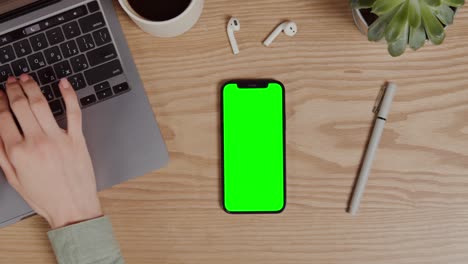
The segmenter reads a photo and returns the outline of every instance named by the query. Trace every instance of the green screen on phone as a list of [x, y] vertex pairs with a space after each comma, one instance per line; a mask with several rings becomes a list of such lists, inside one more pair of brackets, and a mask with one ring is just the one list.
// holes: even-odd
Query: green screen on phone
[[256, 88], [238, 87], [237, 83], [227, 83], [223, 89], [222, 96], [223, 164], [224, 186], [224, 209], [230, 213], [272, 213], [281, 212], [285, 206], [285, 190], [284, 121], [284, 88], [281, 83], [271, 82], [266, 87]]

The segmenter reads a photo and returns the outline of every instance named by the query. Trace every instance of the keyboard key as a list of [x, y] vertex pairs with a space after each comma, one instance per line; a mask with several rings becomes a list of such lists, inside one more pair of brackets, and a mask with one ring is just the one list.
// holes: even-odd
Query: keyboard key
[[38, 71], [38, 76], [41, 84], [44, 85], [57, 80], [57, 79], [52, 68], [50, 66]]
[[78, 54], [79, 53], [78, 50], [76, 43], [74, 40], [72, 40], [61, 44], [60, 46], [62, 53], [66, 59], [70, 57]]
[[89, 66], [85, 56], [83, 55], [78, 55], [78, 56], [71, 58], [70, 61], [71, 64], [74, 72], [78, 72], [87, 69]]
[[19, 76], [24, 73], [28, 73], [30, 71], [29, 66], [25, 58], [22, 58], [11, 63], [12, 68], [15, 75], [15, 76]]
[[49, 105], [54, 116], [56, 117], [62, 115], [64, 113], [64, 109], [63, 108], [60, 100], [57, 100], [50, 102]]
[[116, 94], [122, 93], [128, 90], [129, 90], [129, 86], [127, 82], [126, 82], [119, 84], [113, 87], [113, 92]]
[[95, 1], [93, 2], [91, 2], [87, 4], [89, 12], [91, 13], [99, 10], [99, 6], [97, 2]]
[[57, 77], [59, 79], [66, 77], [72, 74], [72, 70], [70, 65], [68, 61], [66, 60], [58, 63], [53, 66]]
[[94, 86], [94, 88], [96, 92], [107, 89], [111, 88], [109, 82], [105, 81], [107, 82], [100, 83]]
[[63, 42], [65, 39], [62, 30], [60, 27], [56, 27], [56, 28], [50, 30], [45, 33], [50, 44], [50, 45], [54, 45]]
[[0, 82], [0, 90], [5, 91], [5, 87], [3, 83], [2, 85]]
[[106, 89], [98, 92], [96, 94], [99, 100], [103, 100], [112, 96], [113, 94], [112, 95], [112, 90], [109, 88], [110, 89]]
[[104, 26], [105, 22], [103, 16], [101, 12], [98, 12], [79, 19], [79, 23], [84, 34], [94, 30]]
[[93, 31], [93, 36], [96, 43], [99, 46], [103, 45], [111, 41], [111, 37], [108, 29], [107, 28], [103, 28], [94, 32]]
[[15, 59], [16, 58], [12, 47], [10, 44], [9, 46], [7, 46], [0, 48], [0, 63], [6, 63]]
[[56, 98], [58, 98], [62, 97], [59, 86], [59, 81], [52, 83], [51, 86], [52, 91]]
[[72, 21], [72, 22], [66, 24], [62, 26], [63, 30], [64, 33], [66, 38], [69, 39], [79, 36], [81, 33], [77, 22], [76, 21]]
[[13, 44], [13, 46], [17, 56], [20, 57], [25, 56], [31, 53], [32, 51], [31, 45], [27, 39], [23, 39], [25, 40], [22, 40]]
[[9, 76], [13, 76], [13, 74], [9, 64], [4, 65], [0, 66], [0, 82], [5, 82], [8, 78]]
[[95, 48], [95, 44], [91, 35], [92, 34], [88, 34], [77, 38], [76, 40], [78, 44], [79, 49], [81, 52], [85, 52], [91, 49]]
[[32, 70], [36, 70], [46, 66], [46, 62], [44, 57], [42, 53], [40, 52], [39, 52], [32, 55], [28, 56], [28, 60], [29, 64], [30, 65]]
[[123, 73], [123, 70], [119, 60], [115, 60], [99, 66], [95, 68], [85, 71], [85, 76], [87, 81], [89, 85], [93, 85], [100, 82], [104, 81], [112, 77], [119, 75]]
[[80, 99], [81, 105], [84, 107], [94, 103], [97, 101], [96, 97], [93, 93], [92, 95], [87, 96]]
[[50, 86], [48, 85], [46, 86], [41, 87], [41, 91], [44, 96], [48, 102], [49, 101], [50, 101], [54, 99], [54, 95], [53, 94]]
[[30, 40], [32, 47], [34, 51], [38, 51], [48, 47], [48, 45], [46, 37], [44, 33], [41, 33], [31, 37]]
[[10, 43], [14, 40], [13, 39], [10, 35], [2, 35], [4, 36], [0, 36], [0, 46], [3, 45]]
[[47, 62], [49, 64], [53, 64], [59, 61], [63, 58], [61, 53], [58, 47], [56, 47], [58, 46], [54, 47], [44, 50], [44, 54]]
[[75, 90], [79, 90], [84, 88], [86, 87], [86, 83], [84, 78], [82, 74], [80, 73], [73, 76], [69, 77], [68, 78], [68, 79], [72, 86]]
[[27, 74], [30, 74], [28, 75], [32, 77], [35, 82], [39, 84], [39, 80], [37, 74], [35, 72], [31, 72]]
[[87, 57], [89, 62], [91, 66], [94, 66], [113, 59], [117, 57], [117, 53], [115, 49], [113, 44], [112, 43], [105, 46], [98, 48], [87, 53]]

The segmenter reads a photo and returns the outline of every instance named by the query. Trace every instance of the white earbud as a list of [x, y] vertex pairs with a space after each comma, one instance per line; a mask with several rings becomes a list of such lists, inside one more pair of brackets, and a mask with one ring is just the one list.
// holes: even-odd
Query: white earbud
[[227, 31], [229, 39], [233, 52], [235, 55], [239, 54], [239, 49], [234, 33], [234, 31], [239, 31], [240, 29], [240, 23], [238, 19], [234, 17], [232, 17], [229, 21], [228, 25], [227, 26]]
[[292, 36], [296, 35], [298, 28], [297, 29], [297, 24], [291, 21], [287, 21], [279, 25], [268, 37], [264, 42], [263, 44], [267, 47], [271, 45], [274, 40], [284, 31], [284, 33], [288, 36], [292, 37]]

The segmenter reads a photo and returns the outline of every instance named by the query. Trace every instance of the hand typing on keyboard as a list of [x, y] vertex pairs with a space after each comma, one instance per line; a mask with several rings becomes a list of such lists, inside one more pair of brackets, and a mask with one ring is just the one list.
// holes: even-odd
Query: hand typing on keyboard
[[56, 121], [47, 101], [37, 83], [29, 76], [23, 73], [18, 80], [13, 77], [8, 78], [6, 85], [6, 93], [0, 90], [0, 165], [11, 185], [37, 213], [45, 218], [53, 229], [102, 216], [101, 206], [97, 195], [96, 184], [93, 168], [82, 131], [82, 116], [76, 93], [68, 80], [62, 79], [58, 85], [65, 104], [68, 129], [64, 130], [59, 127]]

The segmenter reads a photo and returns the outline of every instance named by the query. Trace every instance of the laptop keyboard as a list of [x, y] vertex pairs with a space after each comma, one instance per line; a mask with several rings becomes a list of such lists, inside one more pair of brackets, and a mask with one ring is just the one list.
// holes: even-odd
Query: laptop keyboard
[[9, 76], [18, 76], [24, 73], [31, 75], [40, 86], [43, 94], [47, 100], [52, 111], [57, 118], [63, 116], [65, 112], [65, 106], [58, 87], [59, 80], [66, 77], [77, 92], [82, 109], [122, 94], [130, 90], [124, 74], [118, 54], [98, 3], [95, 1], [66, 11], [62, 13], [0, 36], [0, 89], [5, 89], [5, 83]]

